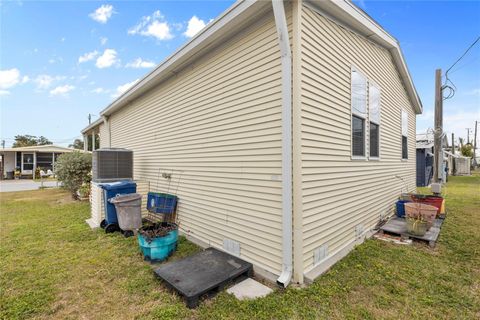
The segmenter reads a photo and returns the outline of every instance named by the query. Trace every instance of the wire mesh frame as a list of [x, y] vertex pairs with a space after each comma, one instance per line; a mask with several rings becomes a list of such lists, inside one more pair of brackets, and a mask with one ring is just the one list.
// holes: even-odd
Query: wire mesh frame
[[[151, 208], [154, 210], [148, 210], [148, 213], [146, 219], [153, 223], [164, 222], [176, 223], [178, 225], [177, 217], [178, 195], [177, 195], [181, 179], [183, 174], [183, 170], [159, 168], [157, 176], [157, 190], [160, 190], [160, 176], [168, 180], [167, 188], [166, 193], [161, 193], [166, 195], [165, 200], [163, 203], [163, 207], [157, 207]], [[172, 212], [170, 213], [155, 212], [156, 209], [168, 209], [167, 205], [169, 196], [173, 196], [170, 199], [177, 196], [177, 200], [174, 207]], [[177, 183], [172, 186], [172, 177], [174, 174], [178, 175]], [[172, 195], [170, 192], [171, 187], [176, 189]], [[147, 206], [148, 209], [148, 203]]]

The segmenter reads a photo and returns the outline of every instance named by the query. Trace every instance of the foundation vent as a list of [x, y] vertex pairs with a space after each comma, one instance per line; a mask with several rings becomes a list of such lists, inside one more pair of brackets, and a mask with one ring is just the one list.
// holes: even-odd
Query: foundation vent
[[315, 249], [313, 253], [314, 257], [313, 258], [313, 262], [314, 266], [318, 264], [328, 256], [328, 245], [326, 244], [324, 245], [319, 247]]
[[223, 246], [224, 250], [231, 254], [236, 256], [240, 256], [240, 243], [231, 239], [224, 239], [223, 242]]

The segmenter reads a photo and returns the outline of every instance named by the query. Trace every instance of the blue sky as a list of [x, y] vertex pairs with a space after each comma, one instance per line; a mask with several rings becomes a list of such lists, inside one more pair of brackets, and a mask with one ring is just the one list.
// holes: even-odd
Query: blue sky
[[[44, 135], [57, 144], [68, 145], [88, 123], [87, 114], [96, 115], [133, 82], [147, 73], [210, 21], [231, 5], [234, 1], [202, 1], [174, 2], [156, 1], [142, 2], [50, 1], [42, 2], [0, 2], [1, 18], [0, 82], [1, 138], [6, 140], [6, 146], [11, 145], [16, 134]], [[433, 127], [434, 72], [437, 67], [447, 69], [480, 34], [480, 1], [439, 1], [405, 2], [389, 1], [356, 1], [356, 3], [400, 41], [409, 68], [425, 109], [424, 115], [418, 117], [417, 132]], [[480, 120], [480, 45], [477, 45], [453, 70], [450, 77], [458, 89], [454, 98], [444, 102], [445, 129], [466, 138], [466, 127], [473, 128], [475, 120]]]

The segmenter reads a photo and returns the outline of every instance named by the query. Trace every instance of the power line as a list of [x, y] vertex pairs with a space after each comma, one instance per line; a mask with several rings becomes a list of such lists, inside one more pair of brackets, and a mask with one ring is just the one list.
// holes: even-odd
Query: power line
[[[445, 74], [445, 82], [443, 86], [441, 88], [442, 96], [443, 100], [445, 100], [453, 98], [457, 89], [454, 83], [449, 79], [448, 74], [451, 69], [466, 56], [466, 55], [480, 40], [480, 36], [476, 38], [476, 39], [464, 52], [446, 71]], [[444, 90], [449, 90], [448, 94], [445, 97], [443, 94]], [[460, 67], [455, 70], [456, 71], [457, 71], [462, 68]]]
[[455, 62], [452, 66], [449, 67], [445, 73], [446, 78], [448, 79], [448, 72], [464, 57], [476, 43], [480, 41], [480, 35], [465, 51]]
[[458, 67], [454, 69], [450, 72], [449, 73], [450, 75], [457, 72], [467, 66], [480, 59], [480, 55], [478, 56], [476, 56], [468, 60], [463, 64], [458, 66]]

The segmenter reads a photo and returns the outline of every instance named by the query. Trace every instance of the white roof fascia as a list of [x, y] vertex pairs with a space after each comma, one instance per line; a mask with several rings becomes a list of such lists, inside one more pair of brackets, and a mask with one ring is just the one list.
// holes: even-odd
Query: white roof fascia
[[70, 152], [78, 150], [76, 149], [58, 146], [56, 145], [36, 145], [38, 146], [19, 147], [13, 148], [8, 148], [0, 149], [0, 152]]
[[88, 125], [88, 126], [81, 130], [81, 133], [84, 134], [88, 131], [96, 127], [104, 122], [104, 119], [101, 117], [92, 123]]

